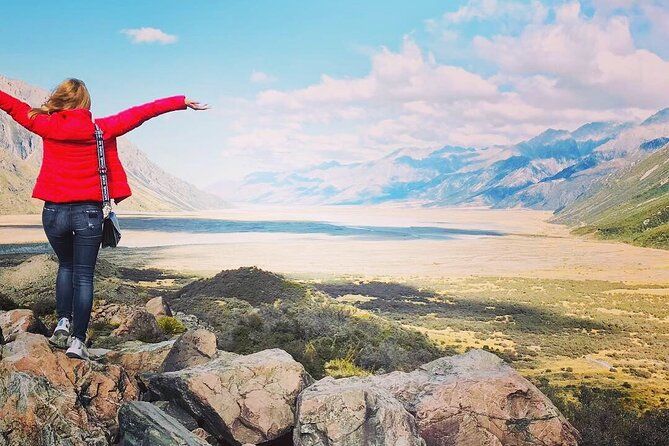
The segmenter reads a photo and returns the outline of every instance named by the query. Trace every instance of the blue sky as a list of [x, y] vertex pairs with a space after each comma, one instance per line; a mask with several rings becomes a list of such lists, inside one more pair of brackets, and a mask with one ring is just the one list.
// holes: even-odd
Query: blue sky
[[[256, 170], [289, 169], [331, 159], [346, 161], [374, 158], [398, 147], [436, 147], [447, 144], [481, 145], [514, 142], [550, 126], [569, 128], [596, 119], [638, 119], [657, 108], [669, 105], [669, 46], [669, 11], [660, 1], [608, 0], [581, 2], [468, 0], [464, 1], [381, 1], [257, 1], [65, 2], [41, 1], [4, 3], [0, 26], [0, 74], [49, 89], [68, 76], [84, 79], [92, 92], [94, 115], [100, 116], [163, 96], [184, 94], [215, 106], [207, 113], [181, 112], [162, 117], [135, 130], [129, 137], [162, 167], [202, 187], [226, 178], [233, 182]], [[132, 36], [149, 39], [135, 42]]]

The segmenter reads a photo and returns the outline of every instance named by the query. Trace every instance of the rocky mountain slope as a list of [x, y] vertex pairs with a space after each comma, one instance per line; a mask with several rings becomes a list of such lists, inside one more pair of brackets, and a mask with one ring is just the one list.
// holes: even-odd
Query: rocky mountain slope
[[617, 239], [643, 246], [669, 248], [669, 156], [669, 138], [664, 137], [645, 142], [645, 146], [652, 146], [655, 152], [637, 162], [618, 171], [602, 179], [570, 205], [557, 213], [554, 221], [575, 226], [578, 233], [584, 234], [591, 233], [603, 238]]
[[[410, 148], [398, 150], [384, 157], [371, 161], [359, 163], [328, 162], [309, 168], [286, 172], [259, 172], [248, 176], [237, 192], [239, 201], [317, 204], [358, 204], [405, 200], [418, 201], [433, 205], [481, 204], [497, 207], [523, 206], [542, 209], [559, 209], [571, 203], [599, 179], [646, 156], [659, 148], [654, 142], [669, 136], [669, 112], [662, 111], [641, 123], [593, 122], [572, 131], [549, 129], [533, 138], [511, 146], [496, 146], [479, 149], [447, 146], [437, 150], [415, 149]], [[219, 188], [216, 184], [207, 189], [216, 192]]]
[[[305, 365], [283, 349], [256, 345], [253, 350], [242, 354], [220, 349], [227, 335], [222, 326], [243, 317], [249, 325], [238, 325], [231, 330], [240, 337], [267, 322], [262, 306], [280, 306], [282, 297], [269, 304], [262, 303], [281, 296], [324, 311], [320, 322], [340, 327], [322, 342], [312, 327], [291, 324], [285, 319], [276, 322], [274, 336], [281, 336], [286, 349], [294, 348], [293, 340], [285, 335], [292, 329], [300, 329], [302, 338], [310, 339], [304, 355], [338, 348], [342, 326], [352, 325], [351, 335], [360, 336], [376, 326], [386, 340], [401, 336], [386, 324], [344, 311], [344, 306], [273, 274], [251, 269], [224, 272], [212, 278], [197, 281], [172, 294], [171, 299], [199, 296], [222, 308], [220, 326], [212, 327], [198, 317], [172, 309], [166, 298], [158, 295], [145, 302], [134, 295], [130, 304], [109, 284], [117, 282], [120, 272], [102, 261], [96, 279], [107, 284], [96, 288], [97, 297], [92, 316], [93, 360], [87, 362], [67, 358], [62, 351], [51, 346], [45, 336], [55, 324], [52, 309], [31, 301], [40, 284], [54, 281], [55, 260], [48, 255], [37, 255], [0, 271], [0, 305], [0, 392], [0, 444], [9, 446], [40, 445], [108, 445], [141, 446], [196, 445], [399, 446], [424, 446], [492, 444], [575, 446], [580, 436], [544, 394], [495, 355], [476, 349], [460, 355], [439, 357], [398, 372], [353, 373], [344, 378], [326, 377], [316, 381]], [[269, 285], [258, 293], [245, 292], [234, 298], [211, 293], [232, 293], [251, 283]], [[373, 348], [379, 354], [394, 354], [398, 348], [385, 344]], [[37, 280], [27, 283], [18, 279], [39, 270]], [[252, 308], [243, 314], [232, 311], [244, 303]], [[292, 306], [283, 317], [294, 317], [298, 312]], [[326, 307], [338, 307], [340, 311], [330, 317]], [[352, 324], [366, 320], [367, 327]], [[34, 308], [9, 309], [11, 305]], [[192, 306], [202, 308], [202, 301]]]
[[[194, 186], [166, 172], [151, 161], [144, 153], [125, 138], [120, 138], [118, 150], [127, 174], [133, 195], [122, 202], [121, 208], [125, 210], [185, 210], [224, 208], [225, 203], [221, 198], [200, 190]], [[30, 198], [35, 179], [38, 173], [42, 155], [42, 140], [17, 124], [4, 112], [0, 112], [0, 213], [27, 213], [39, 211], [42, 201]], [[0, 89], [34, 105], [42, 103], [49, 92], [20, 81], [0, 76]]]

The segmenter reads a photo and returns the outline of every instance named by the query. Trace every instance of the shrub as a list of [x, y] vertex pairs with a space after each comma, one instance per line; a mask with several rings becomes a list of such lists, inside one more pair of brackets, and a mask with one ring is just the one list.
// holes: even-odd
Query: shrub
[[0, 310], [3, 311], [13, 310], [13, 309], [17, 308], [17, 306], [11, 299], [0, 292]]
[[326, 375], [336, 378], [343, 378], [357, 376], [369, 376], [371, 373], [357, 366], [350, 358], [342, 358], [340, 359], [334, 359], [326, 362], [324, 367]]
[[182, 333], [186, 331], [186, 328], [183, 323], [174, 317], [168, 316], [161, 316], [157, 318], [157, 323], [161, 330], [166, 334], [170, 335]]
[[669, 446], [669, 409], [653, 409], [640, 413], [633, 409], [629, 403], [629, 393], [623, 390], [607, 389], [581, 385], [576, 389], [574, 394], [565, 394], [564, 390], [550, 385], [546, 378], [542, 378], [538, 384], [539, 388], [558, 408], [569, 420], [580, 433], [582, 437], [581, 446]]

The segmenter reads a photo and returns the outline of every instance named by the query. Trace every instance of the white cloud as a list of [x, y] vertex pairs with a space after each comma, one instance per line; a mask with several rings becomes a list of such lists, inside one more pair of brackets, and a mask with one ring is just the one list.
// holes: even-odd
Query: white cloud
[[[289, 168], [331, 159], [357, 161], [379, 156], [400, 147], [437, 147], [447, 144], [477, 146], [512, 143], [536, 135], [549, 127], [573, 129], [589, 121], [640, 119], [669, 104], [669, 63], [655, 53], [638, 47], [630, 30], [630, 20], [618, 14], [596, 14], [592, 17], [584, 17], [577, 2], [556, 6], [549, 18], [546, 8], [534, 2], [521, 4], [530, 9], [525, 16], [527, 21], [518, 32], [501, 32], [491, 37], [476, 37], [471, 43], [476, 55], [488, 63], [488, 76], [453, 64], [442, 63], [410, 37], [405, 37], [399, 51], [381, 48], [370, 54], [371, 68], [367, 74], [355, 77], [339, 77], [323, 74], [318, 82], [293, 90], [270, 88], [260, 91], [254, 98], [235, 103], [229, 116], [231, 133], [226, 142], [226, 155], [263, 161], [252, 170]], [[519, 5], [511, 6], [506, 2], [472, 0], [467, 7], [440, 20], [427, 22], [430, 31], [438, 34], [441, 26], [449, 34], [455, 21], [476, 20], [507, 14]]]
[[277, 81], [277, 78], [273, 76], [261, 71], [253, 70], [249, 78], [250, 82], [255, 83], [263, 84], [264, 83], [271, 83]]
[[[518, 90], [527, 93], [527, 98], [537, 100], [544, 94], [558, 93], [566, 99], [561, 104], [553, 103], [554, 107], [577, 105], [583, 107], [601, 108], [614, 107], [634, 107], [659, 108], [669, 104], [669, 63], [650, 51], [636, 48], [627, 18], [621, 16], [586, 18], [581, 15], [579, 3], [570, 3], [557, 8], [555, 23], [536, 26], [528, 26], [520, 36], [496, 36], [492, 38], [477, 37], [473, 44], [479, 55], [498, 65], [500, 72], [508, 75]], [[543, 91], [539, 90], [535, 96], [527, 88], [527, 83], [536, 80], [537, 76], [545, 78]]]
[[443, 18], [448, 23], [456, 24], [474, 21], [481, 21], [495, 19], [510, 18], [516, 20], [535, 21], [539, 21], [544, 19], [547, 13], [547, 8], [540, 2], [535, 0], [530, 3], [518, 1], [494, 0], [471, 0], [466, 4], [461, 6], [458, 10], [444, 14]]
[[150, 27], [141, 27], [143, 28], [129, 29], [125, 29], [121, 30], [121, 33], [126, 35], [131, 41], [131, 42], [136, 44], [143, 43], [151, 43], [170, 44], [175, 43], [178, 39], [176, 35], [170, 35], [159, 29]]

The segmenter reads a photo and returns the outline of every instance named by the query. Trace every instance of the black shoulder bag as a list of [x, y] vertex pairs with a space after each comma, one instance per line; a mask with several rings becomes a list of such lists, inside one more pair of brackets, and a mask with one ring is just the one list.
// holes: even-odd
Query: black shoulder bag
[[103, 133], [97, 124], [95, 124], [95, 136], [97, 149], [103, 202], [103, 209], [102, 248], [109, 247], [116, 247], [121, 238], [120, 226], [117, 218], [111, 207], [111, 201], [109, 195], [106, 164], [105, 159]]

